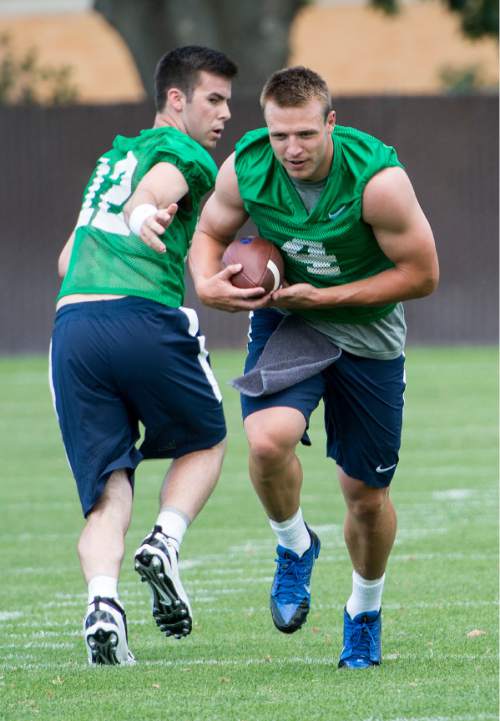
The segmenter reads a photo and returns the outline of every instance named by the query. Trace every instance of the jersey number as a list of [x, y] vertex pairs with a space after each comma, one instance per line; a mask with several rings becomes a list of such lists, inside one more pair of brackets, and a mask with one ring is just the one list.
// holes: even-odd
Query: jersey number
[[122, 208], [124, 204], [131, 195], [132, 178], [138, 162], [134, 154], [130, 150], [126, 157], [118, 161], [114, 165], [110, 165], [109, 158], [104, 156], [99, 159], [97, 169], [93, 180], [86, 192], [76, 227], [90, 225], [104, 231], [127, 236], [131, 233], [124, 219]]
[[315, 241], [310, 241], [294, 238], [292, 240], [285, 242], [282, 247], [282, 251], [289, 256], [292, 261], [305, 265], [309, 274], [317, 276], [335, 276], [341, 273], [337, 258], [334, 254], [327, 254], [324, 246], [321, 242]]

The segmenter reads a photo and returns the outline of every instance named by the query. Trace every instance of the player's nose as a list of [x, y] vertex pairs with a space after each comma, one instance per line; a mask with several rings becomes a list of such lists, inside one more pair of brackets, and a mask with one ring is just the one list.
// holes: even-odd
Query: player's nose
[[224, 122], [225, 122], [231, 118], [231, 113], [228, 102], [226, 100], [225, 102], [221, 104], [219, 115], [219, 119]]
[[302, 153], [302, 148], [299, 142], [291, 136], [288, 140], [287, 149], [287, 157], [297, 157]]

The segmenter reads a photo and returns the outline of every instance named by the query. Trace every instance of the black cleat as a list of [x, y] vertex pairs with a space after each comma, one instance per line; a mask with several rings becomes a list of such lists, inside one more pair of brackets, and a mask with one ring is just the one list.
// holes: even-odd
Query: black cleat
[[88, 661], [90, 665], [131, 665], [135, 663], [135, 658], [128, 648], [128, 638], [126, 618], [125, 612], [116, 599], [106, 598], [96, 596], [89, 605], [87, 613], [84, 619], [83, 632], [88, 655]]
[[152, 613], [156, 623], [162, 632], [169, 636], [179, 638], [189, 635], [192, 629], [192, 614], [188, 598], [179, 577], [177, 552], [170, 538], [163, 533], [162, 528], [156, 525], [150, 535], [146, 537], [134, 556], [135, 564], [135, 569], [141, 577], [141, 581], [148, 583], [152, 594]]

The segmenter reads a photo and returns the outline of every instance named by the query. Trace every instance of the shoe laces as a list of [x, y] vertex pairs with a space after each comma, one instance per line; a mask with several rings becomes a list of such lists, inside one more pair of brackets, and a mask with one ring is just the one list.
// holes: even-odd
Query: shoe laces
[[176, 561], [178, 558], [178, 552], [170, 536], [164, 533], [160, 526], [155, 526], [150, 535], [144, 542], [148, 543], [152, 546], [161, 548], [162, 551], [171, 557], [172, 550], [174, 552]]
[[350, 636], [349, 641], [352, 654], [358, 655], [365, 658], [371, 658], [375, 653], [377, 645], [377, 641], [373, 632], [373, 628], [374, 624], [369, 624], [365, 620], [360, 623], [350, 623]]
[[292, 557], [286, 552], [275, 559], [277, 565], [276, 586], [275, 593], [280, 595], [280, 599], [284, 603], [288, 602], [301, 601], [306, 594], [304, 587], [309, 581], [311, 570], [311, 565], [305, 559]]

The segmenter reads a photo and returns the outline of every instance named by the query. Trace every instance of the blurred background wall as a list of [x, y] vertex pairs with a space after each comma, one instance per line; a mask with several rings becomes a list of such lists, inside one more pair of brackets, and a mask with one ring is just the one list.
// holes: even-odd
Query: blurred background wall
[[[498, 331], [498, 144], [497, 44], [492, 37], [473, 42], [460, 31], [458, 19], [434, 0], [406, 3], [398, 15], [387, 17], [359, 2], [309, 4], [298, 11], [289, 27], [288, 64], [307, 64], [324, 75], [331, 87], [340, 124], [353, 125], [375, 135], [397, 148], [435, 233], [443, 274], [439, 290], [430, 298], [406, 303], [410, 342], [458, 344], [496, 343]], [[107, 148], [116, 133], [133, 134], [152, 124], [153, 112], [132, 55], [119, 33], [87, 2], [0, 0], [0, 37], [4, 37], [4, 51], [24, 58], [35, 46], [37, 62], [54, 67], [70, 66], [68, 77], [77, 92], [70, 103], [48, 106], [44, 99], [0, 103], [1, 174], [0, 181], [0, 354], [42, 352], [47, 349], [58, 285], [55, 260], [72, 228], [79, 208], [81, 194], [97, 156]], [[230, 315], [200, 308], [188, 282], [187, 304], [198, 308], [210, 346], [243, 346], [247, 322], [244, 314]], [[246, 130], [263, 124], [255, 93], [234, 93], [233, 117], [215, 154], [218, 163], [231, 151], [235, 140]], [[5, 70], [0, 54], [0, 93]]]

